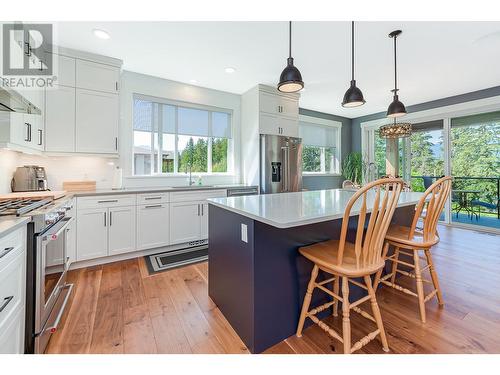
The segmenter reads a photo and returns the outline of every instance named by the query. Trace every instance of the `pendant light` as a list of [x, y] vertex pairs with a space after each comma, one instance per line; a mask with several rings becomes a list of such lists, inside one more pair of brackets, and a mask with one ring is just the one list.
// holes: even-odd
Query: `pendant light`
[[352, 26], [351, 35], [351, 64], [352, 78], [350, 84], [350, 88], [345, 92], [342, 104], [343, 107], [355, 107], [363, 105], [366, 102], [360, 89], [356, 86], [356, 82], [354, 78], [354, 21], [352, 21], [351, 26]]
[[277, 87], [278, 91], [291, 93], [300, 91], [304, 87], [304, 83], [302, 79], [300, 71], [294, 66], [291, 51], [292, 22], [290, 20], [289, 25], [289, 56], [287, 60], [287, 65], [280, 75], [280, 79]]
[[394, 118], [398, 117], [403, 116], [407, 113], [406, 109], [403, 103], [399, 101], [398, 95], [397, 80], [397, 51], [396, 47], [397, 43], [397, 37], [403, 32], [400, 30], [395, 30], [389, 34], [389, 37], [394, 39], [394, 81], [395, 85], [393, 90], [390, 90], [394, 93], [392, 102], [389, 106], [387, 112], [387, 117]]

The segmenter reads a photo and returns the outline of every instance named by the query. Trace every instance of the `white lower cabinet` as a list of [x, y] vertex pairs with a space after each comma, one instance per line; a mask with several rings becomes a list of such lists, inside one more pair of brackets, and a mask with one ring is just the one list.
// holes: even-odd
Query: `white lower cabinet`
[[77, 259], [78, 261], [102, 257], [108, 255], [108, 249], [107, 208], [97, 208], [95, 209], [78, 209], [77, 218]]
[[129, 207], [117, 207], [109, 208], [108, 217], [109, 217], [108, 238], [108, 255], [114, 255], [128, 252], [135, 251], [136, 247], [136, 206], [131, 206]]
[[201, 239], [208, 239], [208, 203], [202, 203], [201, 205], [202, 209], [201, 216], [201, 236], [200, 234]]
[[198, 240], [201, 239], [201, 206], [200, 202], [178, 202], [170, 204], [170, 234], [171, 244], [175, 244]]
[[170, 241], [169, 230], [169, 203], [161, 203], [157, 204], [148, 204], [137, 206], [137, 250], [147, 249], [165, 246], [169, 245]]
[[5, 322], [4, 326], [0, 327], [0, 354], [20, 354], [24, 353], [25, 314], [25, 310], [24, 306], [19, 306], [17, 310], [12, 315], [9, 320]]

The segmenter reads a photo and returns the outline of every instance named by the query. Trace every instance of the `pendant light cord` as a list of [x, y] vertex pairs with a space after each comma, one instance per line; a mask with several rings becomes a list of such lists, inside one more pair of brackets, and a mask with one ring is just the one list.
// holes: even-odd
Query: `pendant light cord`
[[395, 84], [394, 95], [397, 95], [397, 90], [398, 92], [397, 85], [397, 52], [396, 45], [397, 35], [395, 35], [394, 38], [394, 74]]
[[292, 47], [292, 40], [291, 42], [292, 36], [292, 21], [289, 21], [289, 56], [291, 59], [292, 55], [291, 51]]
[[351, 51], [352, 59], [352, 80], [354, 80], [354, 21], [352, 21], [351, 35], [352, 53]]

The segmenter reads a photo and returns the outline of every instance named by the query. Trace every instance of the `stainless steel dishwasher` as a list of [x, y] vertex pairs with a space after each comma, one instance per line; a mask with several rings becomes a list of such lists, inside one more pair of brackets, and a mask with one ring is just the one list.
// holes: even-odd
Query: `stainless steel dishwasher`
[[227, 191], [227, 197], [243, 196], [250, 195], [258, 195], [258, 188], [257, 186], [254, 186], [250, 187], [240, 187], [228, 188]]

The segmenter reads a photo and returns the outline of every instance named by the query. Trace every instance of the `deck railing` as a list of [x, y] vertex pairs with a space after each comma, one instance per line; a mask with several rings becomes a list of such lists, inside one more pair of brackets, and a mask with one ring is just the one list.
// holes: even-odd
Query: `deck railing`
[[[484, 186], [480, 187], [484, 190], [477, 194], [479, 198], [483, 199], [488, 203], [495, 205], [497, 210], [497, 218], [500, 219], [500, 177], [473, 177], [457, 176], [453, 176], [453, 189], [469, 189], [476, 188], [477, 190], [481, 190], [477, 186], [477, 182], [481, 180], [490, 182], [486, 189], [484, 189]], [[434, 182], [435, 181], [443, 176], [420, 176], [412, 175], [410, 179], [422, 179], [426, 177], [432, 178]]]

